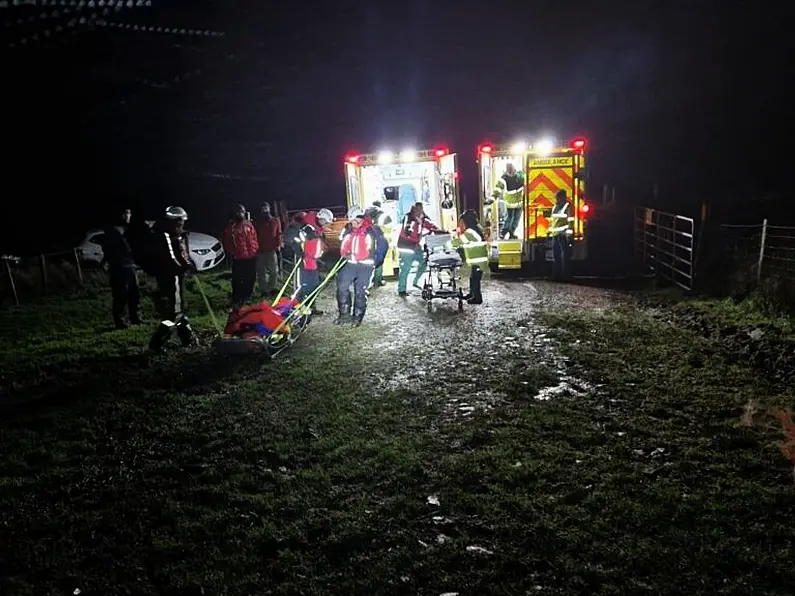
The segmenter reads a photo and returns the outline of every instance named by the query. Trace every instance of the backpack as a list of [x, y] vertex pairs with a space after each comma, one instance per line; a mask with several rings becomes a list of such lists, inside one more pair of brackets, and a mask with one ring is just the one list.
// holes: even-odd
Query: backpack
[[381, 228], [377, 226], [371, 226], [371, 232], [375, 241], [374, 259], [375, 267], [382, 266], [384, 262], [389, 249], [389, 243]]

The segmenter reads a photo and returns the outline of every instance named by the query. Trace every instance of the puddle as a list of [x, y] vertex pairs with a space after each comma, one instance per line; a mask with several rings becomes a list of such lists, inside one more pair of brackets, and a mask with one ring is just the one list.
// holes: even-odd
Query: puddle
[[465, 305], [464, 312], [458, 312], [452, 302], [436, 301], [433, 313], [429, 314], [423, 301], [415, 294], [401, 300], [394, 292], [394, 285], [390, 284], [374, 293], [367, 314], [367, 322], [373, 329], [369, 347], [379, 370], [370, 376], [375, 384], [388, 390], [408, 390], [446, 404], [444, 419], [449, 420], [472, 418], [489, 411], [507, 398], [499, 389], [501, 372], [530, 359], [528, 366], [541, 363], [557, 372], [560, 380], [555, 386], [544, 389], [534, 397], [539, 400], [549, 400], [560, 396], [577, 397], [595, 389], [569, 373], [565, 359], [556, 350], [549, 330], [536, 320], [534, 314], [539, 305], [549, 306], [550, 300], [561, 300], [568, 306], [573, 302], [612, 308], [610, 299], [603, 290], [532, 282], [490, 280], [484, 287], [484, 304], [479, 306]]

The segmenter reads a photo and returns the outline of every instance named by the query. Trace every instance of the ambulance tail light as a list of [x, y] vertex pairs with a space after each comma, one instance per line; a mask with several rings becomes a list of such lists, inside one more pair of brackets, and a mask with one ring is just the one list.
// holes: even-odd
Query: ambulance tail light
[[591, 209], [589, 204], [583, 202], [580, 208], [580, 214], [581, 218], [585, 219], [590, 213]]
[[572, 149], [580, 151], [584, 150], [587, 144], [587, 142], [585, 138], [580, 137], [573, 140], [570, 145]]

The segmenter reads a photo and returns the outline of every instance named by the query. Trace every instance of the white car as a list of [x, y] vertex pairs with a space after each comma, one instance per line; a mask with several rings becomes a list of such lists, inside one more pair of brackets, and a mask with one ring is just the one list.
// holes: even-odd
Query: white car
[[[215, 237], [201, 233], [189, 231], [188, 236], [190, 251], [190, 256], [199, 271], [208, 271], [224, 261], [225, 255], [221, 242]], [[83, 241], [78, 247], [83, 260], [89, 263], [99, 265], [104, 257], [102, 242], [104, 235], [104, 230], [95, 230], [88, 233]], [[146, 222], [151, 226], [153, 222]]]

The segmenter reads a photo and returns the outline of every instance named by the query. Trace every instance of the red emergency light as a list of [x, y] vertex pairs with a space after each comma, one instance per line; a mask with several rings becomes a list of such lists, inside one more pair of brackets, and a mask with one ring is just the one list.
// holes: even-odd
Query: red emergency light
[[360, 156], [358, 155], [348, 155], [345, 159], [345, 161], [352, 164], [356, 164], [359, 162]]
[[493, 150], [493, 145], [488, 143], [484, 143], [479, 146], [479, 152], [481, 153], [490, 154]]
[[580, 137], [575, 139], [571, 142], [571, 148], [576, 150], [580, 150], [584, 149], [587, 143], [585, 138]]
[[435, 149], [435, 156], [437, 157], [441, 157], [446, 156], [449, 152], [448, 148], [440, 147]]

